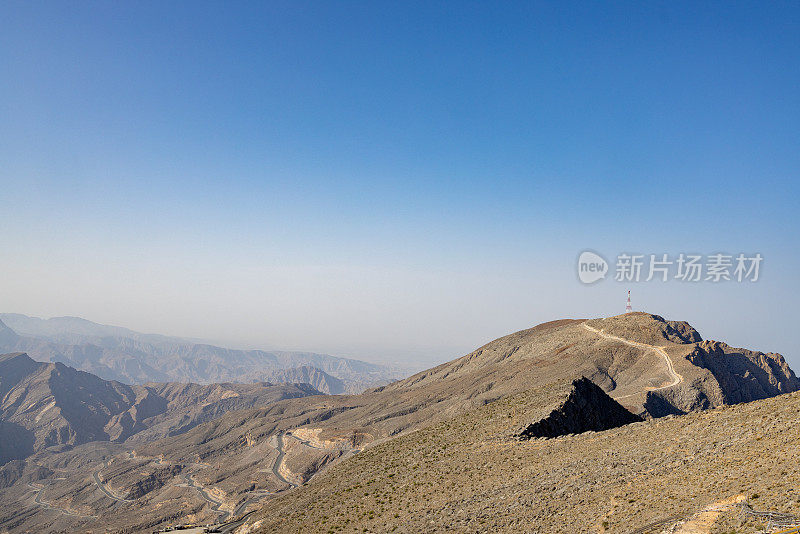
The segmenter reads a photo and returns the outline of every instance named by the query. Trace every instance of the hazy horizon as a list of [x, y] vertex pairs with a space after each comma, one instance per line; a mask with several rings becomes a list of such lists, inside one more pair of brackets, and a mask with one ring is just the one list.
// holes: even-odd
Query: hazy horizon
[[[279, 346], [270, 345], [269, 342], [251, 342], [222, 337], [212, 338], [168, 332], [142, 330], [123, 324], [114, 324], [75, 315], [55, 315], [47, 317], [23, 313], [23, 315], [44, 320], [63, 317], [75, 317], [106, 326], [122, 327], [143, 334], [153, 334], [179, 338], [198, 343], [205, 343], [231, 349], [251, 350], [309, 352], [362, 360], [373, 363], [402, 366], [415, 370], [419, 370], [460, 357], [499, 337], [515, 332], [519, 330], [505, 332], [470, 346], [454, 346], [449, 349], [441, 347], [432, 348], [418, 347], [392, 349], [383, 347], [374, 350], [361, 346], [349, 347], [345, 345], [333, 350], [318, 348]], [[698, 328], [705, 339], [715, 339], [728, 342], [734, 346], [767, 352], [780, 352], [780, 351], [731, 343], [725, 338], [707, 336]], [[567, 319], [591, 319], [605, 316], [572, 316], [568, 317], [555, 317], [548, 320]], [[793, 366], [792, 357], [782, 353]], [[673, 317], [664, 317], [669, 320], [685, 320]], [[537, 322], [522, 328], [529, 328], [541, 323]], [[13, 311], [2, 311], [1, 313], [20, 313]], [[653, 313], [647, 310], [633, 310]], [[691, 321], [686, 321], [696, 327]]]
[[[705, 337], [756, 350], [780, 352], [800, 371], [800, 342], [793, 331], [798, 297], [796, 234], [800, 160], [800, 9], [796, 3], [718, 4], [509, 4], [501, 11], [489, 5], [405, 4], [242, 4], [234, 11], [219, 3], [49, 4], [10, 2], [0, 8], [0, 63], [6, 72], [0, 85], [0, 248], [0, 306], [6, 311], [41, 317], [71, 315], [139, 331], [212, 340], [237, 346], [312, 351], [373, 361], [424, 366], [456, 358], [500, 336], [553, 319], [608, 316], [623, 313], [627, 289], [632, 289], [634, 309], [689, 322]], [[762, 254], [764, 261], [758, 282], [603, 282], [583, 286], [576, 276], [576, 257], [591, 248], [613, 263], [619, 253]]]

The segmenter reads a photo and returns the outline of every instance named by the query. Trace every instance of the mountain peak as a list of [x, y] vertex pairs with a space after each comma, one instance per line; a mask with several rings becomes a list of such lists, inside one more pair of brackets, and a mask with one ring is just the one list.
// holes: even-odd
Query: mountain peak
[[659, 315], [643, 312], [632, 312], [605, 318], [589, 320], [586, 324], [610, 334], [648, 344], [661, 344], [665, 341], [680, 344], [695, 343], [704, 340], [699, 332], [686, 321], [670, 321]]
[[29, 357], [27, 353], [21, 352], [17, 352], [13, 353], [4, 354], [0, 355], [0, 364], [8, 364], [12, 362], [37, 363]]
[[282, 383], [304, 383], [309, 384], [322, 393], [331, 394], [341, 394], [345, 392], [345, 386], [343, 381], [334, 377], [318, 368], [311, 365], [302, 365], [302, 366], [275, 371], [270, 378], [271, 381]]
[[4, 323], [0, 319], [0, 344], [5, 344], [12, 343], [16, 342], [19, 336], [10, 328]]

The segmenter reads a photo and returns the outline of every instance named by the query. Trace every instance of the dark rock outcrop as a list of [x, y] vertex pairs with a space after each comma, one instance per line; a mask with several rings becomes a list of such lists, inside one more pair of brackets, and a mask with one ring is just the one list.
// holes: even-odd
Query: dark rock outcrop
[[685, 358], [696, 366], [710, 371], [718, 382], [725, 405], [767, 398], [781, 394], [800, 390], [800, 382], [782, 356], [776, 353], [765, 353], [732, 347], [724, 343], [715, 341], [703, 341]]
[[550, 438], [568, 434], [575, 434], [591, 431], [600, 431], [618, 427], [630, 423], [641, 421], [639, 417], [630, 412], [610, 397], [598, 386], [583, 376], [582, 378], [573, 381], [566, 397], [562, 395], [554, 402], [555, 406], [548, 415], [519, 430], [515, 436], [521, 439], [527, 439], [543, 437]]

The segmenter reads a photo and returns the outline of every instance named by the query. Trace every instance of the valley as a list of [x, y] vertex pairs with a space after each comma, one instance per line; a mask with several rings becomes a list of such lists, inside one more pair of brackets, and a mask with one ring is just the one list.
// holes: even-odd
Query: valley
[[[150, 532], [168, 525], [213, 523], [235, 532], [379, 532], [496, 531], [569, 532], [574, 524], [589, 532], [623, 532], [672, 517], [686, 518], [741, 492], [768, 496], [777, 513], [787, 513], [796, 505], [777, 496], [778, 482], [765, 474], [779, 465], [789, 485], [796, 472], [780, 460], [792, 448], [799, 381], [780, 355], [766, 354], [703, 340], [691, 326], [642, 312], [602, 319], [553, 321], [495, 340], [458, 359], [358, 395], [324, 395], [310, 389], [298, 395], [264, 397], [272, 388], [303, 387], [229, 384], [218, 386], [148, 385], [147, 398], [163, 398], [172, 410], [138, 420], [142, 428], [122, 438], [44, 446], [0, 467], [1, 528], [14, 532], [77, 529], [87, 532]], [[47, 395], [33, 397], [29, 389], [24, 398], [42, 398], [30, 413], [16, 409], [31, 402], [11, 402], [8, 421], [33, 431], [60, 412]], [[762, 440], [771, 445], [752, 466], [760, 478], [747, 484], [725, 483], [743, 468], [742, 456]], [[21, 368], [38, 377], [42, 366], [15, 355], [15, 379], [26, 384]], [[208, 418], [188, 423], [201, 400], [222, 403]], [[117, 405], [118, 413], [138, 413], [143, 404]], [[130, 393], [113, 385], [123, 398], [143, 399], [143, 393]], [[713, 473], [721, 473], [703, 489], [698, 484]], [[736, 438], [725, 437], [726, 428], [736, 428]]]
[[0, 534], [800, 534], [800, 338], [794, 336], [800, 160], [800, 0], [769, 2], [306, 2], [0, 0], [0, 255]]

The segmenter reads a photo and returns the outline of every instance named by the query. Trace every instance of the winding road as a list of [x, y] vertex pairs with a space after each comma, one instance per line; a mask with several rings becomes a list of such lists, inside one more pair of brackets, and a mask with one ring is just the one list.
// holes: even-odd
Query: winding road
[[272, 468], [273, 474], [280, 480], [292, 487], [297, 487], [298, 485], [286, 479], [280, 472], [280, 468], [282, 463], [284, 459], [285, 453], [283, 449], [283, 434], [278, 433], [276, 436], [278, 456], [277, 456]]
[[[260, 501], [256, 498], [245, 499], [233, 512], [222, 511], [219, 509], [223, 503], [211, 497], [202, 486], [198, 486], [194, 480], [192, 475], [185, 475], [185, 479], [188, 485], [196, 489], [202, 498], [213, 505], [212, 510], [221, 514], [217, 520], [219, 531], [223, 533], [230, 533], [240, 526], [245, 523], [247, 519], [253, 512], [249, 512], [241, 516], [240, 515], [250, 503]], [[276, 437], [278, 455], [272, 466], [272, 472], [278, 479], [293, 488], [298, 485], [286, 479], [280, 472], [280, 468], [284, 459], [285, 455], [283, 438], [284, 434], [277, 434]], [[291, 436], [299, 441], [304, 442], [299, 437]], [[234, 522], [229, 519], [238, 517]]]
[[[648, 387], [645, 391], [655, 391], [670, 388], [683, 382], [683, 377], [675, 371], [672, 361], [664, 348], [659, 346], [634, 341], [606, 333], [603, 330], [595, 328], [583, 322], [583, 327], [603, 338], [614, 340], [630, 346], [636, 347], [645, 350], [651, 350], [655, 352], [664, 359], [672, 382], [663, 386], [652, 388]], [[611, 397], [616, 400], [632, 396], [639, 393], [635, 393], [617, 397]]]
[[189, 487], [196, 489], [198, 493], [203, 499], [212, 504], [212, 510], [220, 514], [217, 520], [218, 523], [224, 523], [232, 515], [231, 512], [220, 510], [220, 508], [224, 503], [213, 498], [206, 492], [203, 486], [199, 486], [194, 480], [192, 474], [186, 474], [184, 477]]
[[[218, 513], [217, 527], [221, 533], [230, 533], [243, 524], [253, 512], [248, 512], [241, 515], [249, 504], [260, 501], [260, 498], [250, 498], [245, 500], [231, 512], [220, 510], [223, 503], [210, 496], [203, 486], [198, 485], [191, 474], [185, 474], [184, 478], [188, 486], [196, 490], [201, 497], [212, 505], [212, 510]], [[281, 481], [288, 485], [290, 489], [299, 485], [285, 478], [280, 471], [285, 458], [284, 439], [285, 434], [292, 437], [304, 445], [316, 449], [320, 449], [307, 441], [290, 434], [279, 433], [275, 436], [276, 440], [276, 449], [278, 454], [272, 466], [272, 473]]]
[[[218, 527], [219, 532], [224, 533], [230, 533], [240, 526], [245, 523], [248, 517], [256, 511], [251, 511], [242, 516], [237, 520], [226, 523]], [[245, 501], [241, 507], [249, 503], [250, 500]]]
[[88, 518], [96, 518], [96, 516], [91, 516], [80, 514], [71, 510], [54, 506], [48, 502], [41, 500], [41, 494], [45, 487], [44, 485], [38, 486], [28, 482], [28, 486], [35, 491], [34, 503], [41, 507], [62, 513], [62, 514], [75, 517]]
[[102, 467], [93, 473], [93, 477], [96, 484], [103, 493], [110, 498], [118, 502], [132, 502], [132, 500], [128, 499], [121, 498], [108, 488], [104, 482], [100, 478], [100, 471], [110, 465], [110, 461], [106, 461]]

